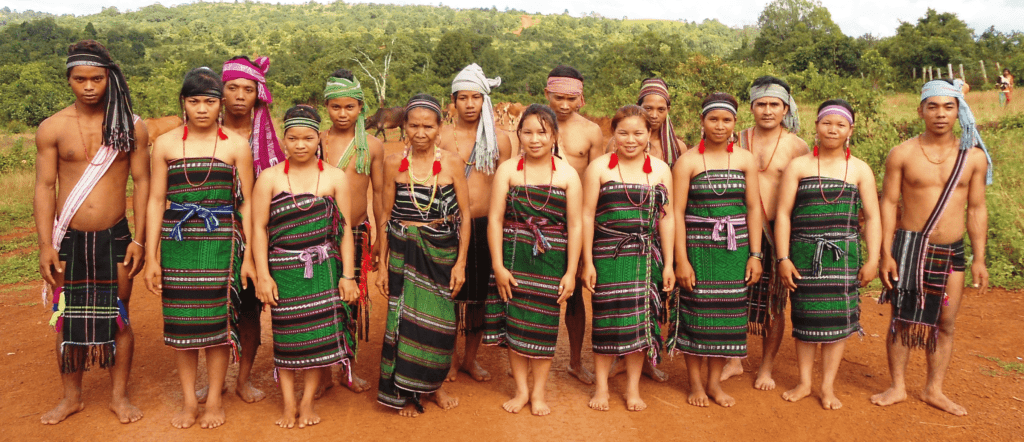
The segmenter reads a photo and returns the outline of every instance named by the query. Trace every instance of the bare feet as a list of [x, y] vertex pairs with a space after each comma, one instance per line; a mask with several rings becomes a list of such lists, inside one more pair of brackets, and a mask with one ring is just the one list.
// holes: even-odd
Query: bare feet
[[905, 389], [897, 389], [891, 386], [891, 388], [882, 393], [871, 395], [870, 402], [878, 406], [889, 406], [904, 401], [907, 397]]
[[403, 408], [399, 410], [398, 415], [405, 417], [412, 417], [414, 418], [419, 416], [419, 413], [415, 405], [416, 404], [406, 404]]
[[544, 416], [549, 415], [551, 411], [549, 407], [545, 401], [543, 397], [531, 396], [530, 401], [531, 407], [531, 411], [532, 415], [537, 416]]
[[736, 404], [736, 400], [731, 396], [727, 394], [719, 387], [715, 388], [709, 389], [709, 396], [714, 399], [717, 404], [723, 407], [731, 407]]
[[281, 417], [274, 423], [282, 428], [289, 429], [294, 428], [296, 421], [296, 415], [297, 411], [295, 407], [286, 405], [283, 411]]
[[609, 410], [609, 394], [608, 390], [602, 391], [599, 388], [594, 394], [587, 405], [592, 409], [600, 411], [605, 411]]
[[[209, 391], [209, 385], [201, 389], [196, 391], [196, 396], [199, 404], [205, 404], [207, 400]], [[227, 393], [227, 385], [223, 386], [221, 393]]]
[[353, 373], [352, 376], [352, 382], [343, 384], [350, 390], [355, 393], [361, 393], [370, 389], [370, 384], [366, 381], [359, 377]]
[[304, 403], [300, 405], [298, 420], [298, 426], [300, 429], [320, 423], [321, 419], [319, 415], [314, 410], [312, 400], [307, 405], [304, 400]]
[[334, 383], [332, 377], [323, 377], [316, 390], [314, 394], [314, 400], [320, 399], [327, 391], [334, 387]]
[[67, 417], [84, 409], [84, 402], [82, 402], [80, 398], [74, 398], [72, 399], [64, 398], [56, 407], [45, 414], [40, 419], [42, 424], [51, 425], [56, 424], [66, 419]]
[[530, 402], [530, 398], [528, 393], [521, 392], [517, 392], [516, 396], [502, 404], [502, 408], [506, 411], [512, 413], [517, 413], [524, 407], [526, 403]]
[[225, 412], [222, 406], [210, 406], [208, 403], [203, 414], [198, 420], [201, 428], [208, 429], [217, 428], [225, 423]]
[[651, 365], [649, 360], [645, 360], [642, 370], [642, 374], [647, 376], [651, 379], [659, 383], [663, 383], [668, 381], [668, 374], [662, 371]]
[[110, 402], [109, 406], [110, 410], [114, 412], [120, 422], [124, 424], [133, 423], [139, 420], [143, 417], [143, 413], [136, 407], [130, 403], [126, 397]]
[[464, 361], [459, 370], [468, 373], [476, 382], [483, 382], [491, 380], [491, 375], [485, 370], [480, 365], [478, 361], [474, 360], [467, 365]]
[[738, 359], [730, 359], [723, 368], [720, 378], [720, 381], [724, 381], [729, 379], [734, 376], [742, 375], [744, 373], [741, 361]]
[[252, 385], [251, 380], [244, 383], [244, 385], [238, 386], [236, 384], [236, 395], [247, 403], [254, 403], [262, 400], [266, 398], [266, 394]]
[[171, 423], [175, 428], [184, 429], [190, 428], [196, 421], [196, 418], [198, 414], [198, 405], [192, 406], [184, 405], [172, 418]]
[[931, 405], [941, 410], [957, 416], [966, 416], [967, 412], [965, 408], [955, 403], [941, 392], [930, 392], [927, 389], [922, 392], [922, 400]]
[[811, 392], [811, 386], [807, 384], [800, 384], [792, 389], [782, 393], [782, 398], [788, 401], [792, 402], [796, 402], [808, 396]]
[[456, 362], [458, 362], [455, 356], [453, 354], [452, 362], [447, 377], [445, 378], [445, 382], [453, 382], [457, 380], [458, 374], [462, 366]]
[[771, 374], [771, 369], [766, 369], [763, 365], [759, 370], [756, 378], [754, 384], [754, 388], [758, 390], [767, 391], [773, 390], [776, 386], [775, 382]]
[[567, 372], [578, 379], [583, 383], [587, 385], [593, 385], [596, 379], [593, 373], [592, 373], [585, 369], [580, 361], [579, 366], [575, 367], [571, 364], [567, 368]]
[[440, 408], [444, 410], [449, 410], [454, 408], [458, 406], [459, 404], [458, 398], [450, 395], [445, 391], [444, 386], [435, 392], [433, 396], [435, 401]]
[[823, 388], [821, 396], [821, 404], [824, 410], [837, 410], [841, 408], [842, 404], [840, 400], [836, 397], [833, 391], [827, 390]]
[[687, 403], [694, 406], [701, 407], [710, 407], [710, 401], [703, 387], [699, 383], [696, 387], [691, 387], [691, 392], [687, 398]]
[[647, 404], [642, 400], [638, 392], [628, 392], [623, 395], [626, 402], [627, 410], [630, 411], [641, 411], [647, 408]]

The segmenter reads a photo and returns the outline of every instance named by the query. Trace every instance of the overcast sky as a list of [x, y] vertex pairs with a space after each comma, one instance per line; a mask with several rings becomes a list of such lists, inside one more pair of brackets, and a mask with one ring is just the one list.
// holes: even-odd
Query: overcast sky
[[[881, 37], [893, 35], [900, 21], [915, 23], [930, 7], [940, 12], [954, 12], [979, 34], [991, 26], [1002, 32], [1024, 31], [1024, 0], [820, 0], [846, 35], [855, 37], [868, 33]], [[446, 5], [455, 8], [467, 8], [496, 6], [500, 11], [512, 6], [530, 13], [556, 14], [568, 9], [571, 15], [579, 16], [595, 12], [610, 18], [658, 18], [699, 22], [708, 19], [716, 19], [729, 26], [754, 25], [767, 0], [686, 1], [671, 0], [643, 0], [636, 3], [620, 0], [568, 0], [561, 2], [546, 0], [443, 0], [400, 0], [396, 1], [378, 0], [379, 3]], [[70, 2], [66, 0], [0, 0], [0, 7], [7, 6], [17, 11], [34, 10], [48, 13], [84, 15], [98, 13], [104, 6], [115, 6], [124, 11], [155, 3], [170, 6], [190, 1], [168, 0], [158, 2], [150, 0], [78, 0]], [[305, 0], [274, 0], [281, 3], [305, 3]], [[363, 3], [350, 0], [349, 3]]]

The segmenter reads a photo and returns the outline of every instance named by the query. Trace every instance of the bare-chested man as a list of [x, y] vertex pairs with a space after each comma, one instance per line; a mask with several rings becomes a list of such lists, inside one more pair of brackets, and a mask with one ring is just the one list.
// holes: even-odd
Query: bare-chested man
[[[687, 148], [682, 139], [676, 136], [669, 113], [671, 109], [671, 100], [667, 85], [663, 79], [654, 77], [643, 81], [639, 93], [637, 104], [646, 111], [651, 123], [651, 130], [649, 144], [649, 152], [651, 156], [666, 162], [671, 168], [677, 159]], [[613, 152], [615, 148], [614, 139], [609, 139], [606, 152]]]
[[[775, 388], [775, 382], [772, 376], [773, 365], [784, 335], [785, 323], [784, 311], [788, 293], [777, 277], [773, 235], [778, 189], [783, 172], [792, 159], [808, 153], [808, 145], [795, 134], [800, 130], [796, 103], [790, 94], [790, 87], [784, 80], [770, 76], [763, 76], [754, 80], [750, 88], [751, 109], [756, 125], [739, 133], [739, 145], [752, 153], [758, 164], [761, 205], [766, 222], [762, 238], [762, 249], [765, 254], [765, 265], [760, 281], [749, 288], [748, 297], [748, 332], [763, 336], [762, 351], [762, 360], [755, 379], [754, 388], [767, 391]], [[730, 360], [723, 370], [721, 380], [744, 373], [740, 358]]]
[[[68, 80], [76, 101], [41, 123], [36, 134], [37, 151], [34, 213], [39, 240], [39, 270], [52, 295], [55, 312], [49, 324], [56, 328], [56, 351], [64, 389], [62, 402], [41, 417], [42, 424], [55, 424], [84, 408], [82, 397], [82, 375], [91, 363], [111, 369], [112, 397], [109, 407], [122, 423], [136, 422], [144, 414], [128, 401], [127, 386], [133, 356], [134, 338], [128, 315], [133, 277], [142, 269], [145, 252], [145, 218], [150, 176], [147, 133], [144, 124], [132, 114], [129, 92], [119, 66], [112, 61], [106, 48], [96, 41], [84, 40], [70, 46], [66, 68]], [[126, 188], [129, 174], [133, 181], [133, 221], [138, 239], [133, 239], [126, 216]]]
[[[384, 150], [382, 142], [365, 131], [364, 95], [360, 84], [349, 69], [337, 69], [327, 80], [324, 92], [325, 105], [332, 126], [320, 134], [324, 161], [341, 169], [346, 176], [349, 189], [349, 209], [355, 246], [355, 275], [360, 290], [358, 302], [352, 305], [353, 318], [348, 322], [356, 324], [356, 339], [369, 340], [367, 318], [369, 314], [367, 273], [375, 269], [374, 260], [375, 254], [370, 251], [371, 231], [368, 214], [371, 209], [375, 220], [382, 220], [380, 194], [383, 184], [383, 170]], [[357, 376], [354, 370], [350, 370], [352, 382], [344, 381], [345, 386], [353, 392], [359, 393], [370, 389], [369, 383]], [[329, 389], [334, 384], [329, 368], [324, 368], [321, 385]], [[368, 192], [372, 185], [373, 200], [368, 202]]]
[[[896, 146], [888, 155], [880, 209], [883, 233], [880, 276], [886, 289], [879, 301], [893, 304], [892, 322], [887, 343], [888, 363], [892, 381], [890, 389], [871, 397], [871, 402], [882, 407], [906, 400], [905, 371], [911, 348], [926, 348], [928, 370], [921, 399], [939, 409], [958, 416], [966, 416], [967, 410], [944, 395], [942, 385], [952, 355], [955, 321], [961, 303], [965, 280], [965, 262], [963, 238], [965, 227], [971, 242], [973, 257], [971, 268], [972, 281], [984, 296], [989, 278], [985, 262], [987, 223], [985, 185], [991, 183], [991, 161], [974, 124], [974, 118], [963, 96], [959, 81], [935, 80], [924, 84], [918, 114], [925, 122], [925, 133]], [[954, 135], [953, 125], [959, 119], [962, 131], [960, 140]], [[902, 198], [903, 213], [898, 217], [898, 208]]]
[[[578, 110], [584, 105], [583, 86], [583, 75], [573, 67], [561, 65], [550, 71], [545, 90], [545, 96], [557, 116], [559, 129], [559, 139], [556, 148], [556, 153], [574, 167], [582, 179], [590, 161], [603, 155], [605, 145], [602, 131], [598, 125], [579, 114]], [[570, 360], [568, 372], [587, 385], [593, 384], [595, 380], [593, 373], [584, 368], [581, 361], [582, 347], [586, 329], [586, 312], [582, 294], [583, 284], [577, 280], [574, 296], [569, 297], [566, 303], [565, 321], [570, 343]]]
[[495, 127], [493, 107], [489, 95], [491, 89], [500, 85], [500, 77], [493, 79], [486, 78], [481, 67], [474, 63], [463, 69], [452, 81], [452, 97], [457, 117], [454, 124], [442, 127], [440, 137], [441, 148], [458, 154], [465, 164], [465, 173], [469, 186], [469, 196], [472, 227], [467, 258], [466, 281], [455, 299], [458, 303], [458, 319], [465, 336], [465, 351], [461, 364], [453, 354], [452, 365], [446, 380], [455, 381], [459, 371], [467, 372], [475, 381], [488, 381], [492, 376], [480, 366], [476, 358], [483, 332], [485, 307], [489, 281], [492, 274], [491, 257], [487, 239], [488, 217], [493, 177], [498, 165], [511, 157], [511, 144], [507, 133]]

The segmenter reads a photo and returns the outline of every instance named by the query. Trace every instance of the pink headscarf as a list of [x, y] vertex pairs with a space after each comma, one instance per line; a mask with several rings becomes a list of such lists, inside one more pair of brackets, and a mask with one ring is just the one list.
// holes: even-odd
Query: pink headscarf
[[577, 79], [568, 77], [549, 77], [547, 81], [546, 90], [552, 93], [555, 93], [567, 95], [578, 95], [580, 98], [580, 107], [584, 106], [585, 102], [583, 92], [583, 82]]
[[254, 170], [256, 177], [264, 170], [273, 166], [285, 158], [270, 117], [269, 106], [274, 100], [266, 84], [265, 76], [270, 64], [269, 58], [264, 56], [255, 58], [255, 65], [250, 63], [245, 59], [236, 59], [225, 62], [222, 69], [222, 81], [226, 82], [237, 79], [247, 79], [257, 82], [257, 100], [253, 120], [253, 126], [250, 140], [253, 156]]

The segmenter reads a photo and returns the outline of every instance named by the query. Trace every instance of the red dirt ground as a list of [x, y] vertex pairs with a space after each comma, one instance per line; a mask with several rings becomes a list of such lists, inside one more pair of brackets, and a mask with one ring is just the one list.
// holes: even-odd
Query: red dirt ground
[[[869, 292], [862, 294], [862, 325], [868, 335], [849, 341], [835, 387], [844, 407], [837, 411], [822, 411], [817, 399], [818, 389], [800, 403], [788, 403], [779, 395], [796, 384], [798, 377], [792, 339], [787, 337], [775, 366], [776, 391], [763, 392], [752, 389], [754, 372], [760, 359], [760, 338], [750, 338], [750, 357], [744, 361], [745, 373], [723, 384], [739, 403], [734, 408], [696, 408], [686, 404], [687, 383], [683, 358], [667, 359], [659, 366], [671, 376], [663, 385], [643, 377], [641, 391], [650, 408], [640, 413], [627, 412], [619, 393], [624, 389], [625, 375], [612, 380], [611, 412], [592, 411], [586, 404], [594, 390], [567, 374], [568, 346], [564, 326], [548, 386], [549, 417], [533, 417], [525, 411], [513, 416], [499, 407], [515, 391], [512, 379], [505, 375], [508, 366], [505, 349], [483, 347], [478, 360], [494, 376], [490, 382], [477, 383], [464, 374], [447, 388], [460, 399], [460, 406], [447, 412], [429, 403], [424, 414], [414, 419], [397, 417], [394, 410], [376, 404], [375, 393], [386, 303], [376, 292], [373, 296], [371, 342], [362, 343], [354, 370], [375, 388], [359, 395], [337, 386], [316, 403], [323, 422], [307, 429], [283, 430], [273, 424], [281, 412], [281, 395], [272, 375], [270, 316], [264, 313], [263, 341], [252, 376], [256, 385], [270, 396], [257, 404], [246, 404], [233, 394], [237, 365], [228, 369], [227, 424], [214, 430], [172, 428], [170, 418], [182, 403], [172, 350], [162, 344], [162, 322], [159, 299], [145, 289], [140, 279], [134, 288], [131, 317], [135, 330], [135, 359], [130, 386], [131, 399], [146, 415], [139, 423], [121, 425], [107, 408], [110, 389], [109, 377], [96, 368], [85, 375], [84, 390], [85, 410], [52, 427], [39, 424], [39, 417], [55, 405], [61, 396], [52, 331], [46, 324], [51, 312], [40, 304], [39, 286], [0, 287], [0, 334], [3, 344], [0, 368], [0, 440], [120, 441], [299, 440], [418, 440], [434, 435], [440, 440], [509, 441], [566, 440], [576, 441], [687, 440], [1022, 440], [1024, 434], [1024, 375], [999, 368], [990, 358], [1021, 364], [1024, 308], [1023, 292], [996, 289], [983, 296], [968, 288], [958, 322], [958, 336], [946, 383], [946, 394], [969, 410], [968, 417], [954, 417], [922, 403], [917, 394], [924, 384], [925, 364], [923, 353], [915, 352], [910, 362], [908, 380], [912, 397], [905, 403], [885, 408], [873, 406], [867, 398], [889, 386], [884, 343], [889, 307], [877, 305]], [[588, 338], [584, 347], [584, 364], [593, 368]], [[397, 150], [397, 143], [389, 143], [389, 151]]]

